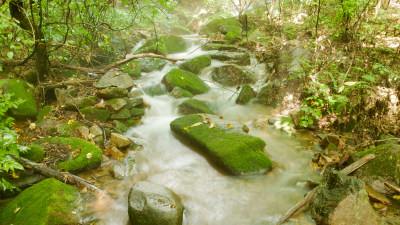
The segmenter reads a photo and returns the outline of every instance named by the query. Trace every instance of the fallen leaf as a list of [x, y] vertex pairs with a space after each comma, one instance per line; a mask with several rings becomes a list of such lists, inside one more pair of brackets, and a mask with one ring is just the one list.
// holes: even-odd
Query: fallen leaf
[[230, 129], [232, 128], [232, 125], [231, 124], [227, 124], [227, 128]]
[[195, 127], [203, 124], [203, 122], [199, 122], [197, 123], [196, 123], [190, 126], [191, 127]]
[[88, 159], [92, 158], [93, 154], [92, 156], [92, 153], [87, 153], [86, 158]]
[[19, 178], [19, 175], [14, 172], [11, 174], [12, 177], [16, 179]]
[[176, 208], [176, 204], [172, 203], [171, 204], [171, 208]]
[[400, 195], [395, 195], [394, 194], [393, 199], [398, 200], [400, 200]]
[[211, 123], [209, 127], [210, 129], [216, 127], [215, 124], [216, 123]]
[[16, 214], [20, 209], [20, 207], [18, 207], [14, 210], [14, 214]]
[[75, 121], [73, 120], [69, 120], [67, 123], [70, 125]]
[[31, 130], [37, 129], [36, 128], [36, 124], [34, 123], [30, 123], [29, 128]]
[[85, 193], [87, 193], [87, 186], [85, 186], [85, 188], [84, 186], [80, 192], [84, 194]]
[[184, 128], [185, 132], [186, 131], [190, 128], [189, 127], [187, 124]]
[[221, 115], [219, 115], [219, 118], [221, 119], [225, 118]]

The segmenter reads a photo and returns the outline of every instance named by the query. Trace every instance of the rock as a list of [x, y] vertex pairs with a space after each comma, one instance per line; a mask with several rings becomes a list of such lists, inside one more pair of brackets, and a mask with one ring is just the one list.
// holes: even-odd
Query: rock
[[175, 25], [171, 27], [170, 32], [176, 35], [188, 35], [194, 33], [192, 32], [187, 28], [179, 25]]
[[124, 155], [116, 146], [112, 145], [110, 146], [105, 149], [104, 150], [104, 155], [105, 155], [113, 159], [119, 159], [123, 157]]
[[155, 96], [164, 95], [168, 93], [164, 85], [162, 84], [155, 84], [157, 85], [148, 86], [143, 88], [143, 90], [147, 95], [151, 96]]
[[397, 144], [399, 143], [398, 140], [394, 140], [397, 138], [394, 136], [389, 135], [381, 134], [378, 138], [379, 142], [377, 142], [376, 141], [375, 146], [377, 146], [385, 144]]
[[78, 128], [84, 125], [79, 122], [75, 121], [72, 122], [64, 123], [57, 127], [56, 130], [59, 136], [66, 137], [77, 136], [78, 134]]
[[354, 172], [354, 175], [363, 180], [367, 184], [376, 190], [381, 193], [386, 193], [388, 190], [384, 183], [385, 182], [399, 183], [400, 179], [400, 146], [392, 144], [385, 144], [363, 151], [359, 152], [353, 155], [350, 160], [355, 161], [368, 154], [373, 153], [376, 157], [370, 161], [366, 164]]
[[95, 124], [89, 128], [90, 134], [92, 134], [96, 137], [101, 135], [101, 136], [103, 135], [103, 131], [100, 126], [99, 126], [96, 124]]
[[128, 200], [128, 212], [130, 220], [132, 224], [149, 225], [159, 224], [178, 225], [182, 225], [183, 219], [183, 212], [184, 208], [182, 203], [180, 197], [171, 190], [163, 186], [141, 181], [135, 184], [130, 190]]
[[214, 51], [212, 50], [219, 51], [237, 52], [242, 52], [242, 53], [246, 51], [246, 50], [239, 48], [233, 45], [225, 44], [220, 44], [208, 43], [202, 46], [202, 50], [207, 51]]
[[129, 119], [131, 116], [131, 111], [129, 109], [125, 108], [120, 111], [114, 114], [111, 114], [110, 119], [114, 120], [121, 119]]
[[244, 84], [246, 85], [243, 85], [241, 90], [235, 102], [237, 103], [235, 104], [241, 104], [243, 105], [249, 103], [250, 100], [256, 97], [256, 94], [252, 87], [250, 85]]
[[168, 91], [172, 91], [174, 87], [179, 87], [194, 94], [200, 94], [208, 92], [210, 88], [207, 84], [196, 75], [195, 74], [188, 71], [178, 69], [174, 69], [169, 72], [163, 77], [162, 82], [166, 87]]
[[58, 169], [68, 172], [74, 173], [78, 173], [82, 172], [99, 167], [101, 163], [102, 157], [102, 150], [91, 143], [85, 140], [77, 138], [48, 137], [50, 138], [46, 138], [38, 140], [38, 144], [43, 145], [46, 143], [50, 143], [59, 144], [70, 148], [71, 155], [69, 159], [58, 163]]
[[127, 105], [127, 101], [123, 98], [115, 98], [108, 101], [107, 101], [106, 105], [107, 109], [108, 109], [112, 112], [117, 112], [119, 111]]
[[128, 93], [128, 98], [137, 98], [143, 95], [143, 93], [142, 89], [137, 88], [133, 88], [131, 91], [131, 92]]
[[92, 107], [87, 107], [80, 110], [82, 114], [83, 114], [85, 119], [93, 121], [96, 120], [103, 122], [106, 122], [110, 117], [110, 111], [103, 109], [99, 109]]
[[339, 136], [332, 134], [327, 134], [319, 143], [322, 149], [326, 149], [330, 146], [331, 149], [335, 147], [337, 148], [342, 146], [343, 144]]
[[223, 125], [219, 125], [210, 120], [210, 123], [203, 123], [203, 121], [207, 121], [207, 118], [200, 115], [193, 114], [176, 119], [170, 123], [171, 130], [185, 139], [188, 140], [197, 147], [199, 147], [219, 166], [229, 173], [234, 175], [253, 174], [263, 174], [272, 169], [272, 162], [263, 151], [265, 146], [265, 142], [259, 138], [245, 134], [242, 130], [242, 126], [238, 126], [237, 128], [232, 128], [232, 124]]
[[211, 109], [212, 107], [210, 102], [194, 99], [187, 99], [179, 105], [178, 110], [180, 114], [186, 115], [198, 113], [217, 114]]
[[80, 137], [81, 137], [86, 140], [88, 139], [90, 131], [88, 127], [84, 126], [81, 126], [77, 128], [77, 129], [79, 136]]
[[268, 106], [273, 106], [277, 104], [276, 95], [276, 94], [279, 89], [275, 84], [269, 83], [268, 84], [261, 88], [261, 89], [257, 95], [257, 97], [255, 101], [256, 103]]
[[142, 97], [137, 97], [139, 98], [131, 98], [127, 99], [127, 104], [126, 108], [131, 109], [135, 107], [142, 108], [144, 107], [144, 101]]
[[116, 70], [110, 70], [110, 71], [103, 75], [94, 85], [97, 88], [118, 87], [121, 88], [129, 89], [135, 86], [135, 84], [131, 77], [127, 74]]
[[47, 105], [43, 107], [40, 111], [36, 117], [36, 124], [39, 124], [45, 117], [49, 116], [51, 112], [54, 109], [51, 106]]
[[130, 157], [127, 157], [122, 160], [123, 161], [118, 161], [113, 164], [110, 169], [110, 174], [111, 174], [113, 178], [119, 179], [123, 179], [133, 175], [136, 173], [136, 169], [135, 167], [136, 163], [134, 158]]
[[79, 197], [79, 192], [73, 187], [57, 180], [53, 178], [48, 178], [23, 191], [14, 199], [0, 209], [0, 220], [2, 224], [57, 224], [61, 225], [72, 224], [79, 224], [79, 221], [75, 212], [73, 211], [77, 210], [77, 201]]
[[203, 55], [185, 61], [181, 64], [180, 65], [181, 68], [187, 71], [194, 72], [192, 73], [198, 74], [204, 68], [211, 65], [211, 57], [208, 55]]
[[230, 86], [240, 85], [254, 83], [255, 79], [253, 75], [249, 72], [242, 68], [238, 66], [232, 64], [230, 65], [226, 65], [214, 68], [214, 69], [211, 74], [211, 78], [215, 81], [223, 85]]
[[27, 152], [23, 153], [20, 154], [20, 156], [30, 160], [37, 163], [43, 161], [45, 154], [45, 150], [44, 152], [43, 148], [38, 145], [32, 145], [28, 146], [29, 150]]
[[56, 129], [54, 130], [57, 131], [57, 127], [61, 126], [62, 124], [63, 123], [59, 120], [43, 118], [40, 122], [37, 123], [37, 127], [44, 130], [52, 129]]
[[132, 108], [130, 112], [131, 112], [131, 116], [135, 118], [144, 116], [145, 114], [145, 110], [141, 108]]
[[380, 224], [380, 218], [369, 203], [369, 199], [365, 187], [364, 183], [362, 180], [347, 176], [340, 172], [336, 171], [331, 171], [326, 174], [317, 188], [316, 192], [309, 205], [310, 210], [313, 218], [317, 224], [341, 225], [348, 224], [363, 224], [376, 225]]
[[113, 126], [120, 131], [124, 133], [129, 129], [127, 125], [125, 123], [118, 120], [113, 120]]
[[162, 36], [155, 39], [148, 40], [144, 45], [137, 50], [134, 54], [145, 53], [152, 53], [164, 55], [182, 52], [184, 52], [187, 48], [188, 47], [186, 42], [182, 37], [171, 35], [167, 36]]
[[204, 34], [217, 33], [219, 32], [223, 34], [226, 34], [232, 31], [240, 33], [242, 30], [238, 21], [236, 18], [216, 18], [207, 23], [204, 27], [201, 28], [200, 33], [200, 34]]
[[175, 98], [182, 98], [186, 97], [188, 98], [192, 98], [194, 95], [188, 91], [185, 90], [179, 87], [175, 87], [170, 93], [169, 95]]
[[4, 94], [5, 93], [12, 94], [11, 99], [13, 101], [17, 101], [21, 99], [25, 100], [15, 108], [10, 108], [11, 115], [15, 118], [24, 120], [22, 119], [36, 118], [39, 111], [38, 108], [38, 101], [35, 94], [34, 88], [32, 85], [21, 79], [9, 79], [5, 80], [0, 80], [0, 87]]
[[136, 65], [136, 67], [140, 68], [143, 72], [150, 72], [163, 69], [167, 62], [166, 60], [158, 58], [147, 57], [143, 58], [137, 59], [133, 61]]
[[238, 41], [240, 41], [242, 38], [242, 36], [240, 32], [236, 30], [232, 30], [234, 31], [230, 31], [225, 35], [224, 40], [226, 40], [230, 42], [231, 43]]
[[58, 106], [65, 107], [66, 104], [71, 104], [71, 102], [74, 102], [75, 104], [75, 100], [71, 100], [78, 97], [78, 89], [76, 88], [55, 88], [54, 90], [56, 97]]
[[132, 142], [127, 136], [121, 134], [115, 133], [111, 133], [111, 143], [119, 148], [123, 148], [128, 146], [133, 143]]
[[127, 96], [128, 95], [128, 91], [126, 88], [114, 87], [108, 87], [100, 90], [98, 90], [97, 95], [102, 98], [107, 99], [119, 98], [123, 98]]
[[215, 52], [217, 53], [213, 53], [209, 54], [212, 60], [213, 59], [214, 59], [226, 62], [232, 64], [240, 65], [241, 66], [245, 66], [250, 65], [251, 62], [250, 58], [250, 54], [246, 52]]

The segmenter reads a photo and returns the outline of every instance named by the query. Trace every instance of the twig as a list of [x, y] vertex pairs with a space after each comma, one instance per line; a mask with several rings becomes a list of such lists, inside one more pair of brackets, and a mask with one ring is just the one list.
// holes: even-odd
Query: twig
[[[315, 193], [317, 189], [317, 187], [316, 187], [311, 191], [309, 192], [305, 198], [287, 211], [276, 224], [276, 225], [280, 225], [286, 222], [292, 216], [302, 208], [310, 202]], [[340, 171], [346, 175], [347, 175], [359, 168], [369, 161], [373, 159], [375, 156], [374, 154], [368, 154], [357, 161], [346, 167], [346, 168]]]
[[400, 193], [400, 187], [399, 187], [388, 182], [384, 182], [385, 185], [389, 188], [399, 193]]

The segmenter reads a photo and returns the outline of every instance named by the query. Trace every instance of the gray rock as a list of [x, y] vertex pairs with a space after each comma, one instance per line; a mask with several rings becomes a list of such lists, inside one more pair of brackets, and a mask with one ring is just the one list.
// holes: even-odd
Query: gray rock
[[142, 97], [137, 97], [139, 98], [131, 98], [127, 99], [127, 104], [126, 108], [131, 109], [135, 107], [139, 107], [140, 108], [144, 106], [144, 101]]
[[165, 224], [166, 225], [181, 225], [183, 221], [183, 212], [184, 208], [181, 201], [180, 197], [171, 190], [163, 186], [150, 183], [151, 182], [138, 182], [131, 188], [128, 199], [128, 212], [132, 224], [143, 225]]
[[110, 70], [110, 71], [103, 75], [98, 82], [96, 82], [94, 86], [97, 88], [101, 88], [114, 87], [124, 88], [128, 89], [133, 87], [136, 85], [135, 84], [131, 77], [126, 73], [121, 72], [116, 70]]
[[117, 112], [121, 110], [121, 109], [127, 105], [127, 101], [123, 98], [114, 98], [116, 99], [112, 99], [106, 102], [108, 103], [106, 105], [108, 109], [112, 112]]
[[226, 65], [214, 68], [214, 69], [211, 74], [212, 79], [217, 82], [223, 85], [230, 86], [240, 85], [253, 83], [255, 82], [255, 78], [254, 77], [251, 73], [244, 69], [238, 66], [231, 64], [233, 65]]
[[77, 128], [78, 134], [85, 139], [89, 139], [88, 138], [90, 131], [88, 127], [84, 126], [81, 126]]
[[357, 178], [349, 177], [338, 171], [331, 171], [325, 175], [317, 189], [315, 194], [310, 203], [309, 207], [313, 218], [317, 224], [330, 225], [361, 224], [377, 225], [380, 224], [380, 218], [370, 204], [369, 201], [368, 195], [365, 189], [365, 185], [363, 181]]
[[125, 108], [120, 111], [114, 114], [111, 114], [110, 119], [114, 120], [119, 119], [129, 119], [131, 117], [131, 113], [129, 109]]
[[107, 87], [107, 88], [99, 90], [97, 93], [97, 94], [99, 97], [107, 99], [120, 98], [126, 97], [128, 95], [128, 91], [126, 88], [114, 87]]
[[128, 146], [133, 142], [126, 136], [121, 134], [115, 133], [111, 133], [111, 138], [110, 140], [112, 144], [117, 146], [119, 148], [123, 148]]
[[164, 95], [168, 93], [164, 85], [162, 84], [155, 84], [157, 85], [148, 86], [143, 88], [143, 90], [147, 95], [152, 96], [157, 96]]
[[230, 64], [234, 64], [242, 66], [245, 66], [250, 65], [250, 54], [246, 52], [216, 52], [218, 53], [214, 53], [210, 54], [211, 58], [214, 59], [230, 63]]
[[96, 124], [94, 124], [94, 125], [90, 127], [89, 132], [90, 130], [90, 134], [92, 134], [96, 137], [102, 135], [103, 135], [103, 130]]
[[113, 178], [119, 179], [123, 179], [130, 176], [134, 175], [136, 171], [135, 168], [135, 159], [131, 157], [127, 157], [123, 159], [125, 160], [115, 162], [110, 169], [110, 172]]

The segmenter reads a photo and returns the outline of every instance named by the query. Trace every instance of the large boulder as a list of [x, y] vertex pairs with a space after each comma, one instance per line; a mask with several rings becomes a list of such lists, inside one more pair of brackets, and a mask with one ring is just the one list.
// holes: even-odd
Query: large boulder
[[43, 225], [53, 225], [76, 224], [80, 224], [76, 214], [73, 212], [77, 207], [76, 201], [79, 196], [79, 192], [70, 186], [53, 178], [49, 178], [23, 191], [14, 199], [11, 202], [0, 208], [0, 224], [30, 225], [34, 224]]
[[247, 52], [243, 49], [239, 48], [234, 45], [224, 44], [212, 43], [208, 43], [202, 46], [202, 50], [207, 51], [219, 51], [236, 52], [240, 52], [242, 53]]
[[228, 124], [211, 120], [209, 116], [204, 116], [196, 114], [193, 114], [173, 120], [170, 125], [172, 131], [188, 140], [196, 146], [201, 148], [215, 163], [229, 173], [234, 175], [253, 174], [263, 174], [272, 169], [272, 162], [264, 152], [265, 142], [259, 138], [248, 135], [243, 132], [239, 132], [243, 128], [236, 129], [230, 124]]
[[215, 52], [217, 53], [213, 53], [209, 54], [212, 60], [213, 59], [214, 59], [226, 62], [232, 64], [240, 65], [241, 66], [245, 66], [250, 65], [251, 62], [250, 58], [250, 54], [246, 52]]
[[233, 86], [247, 84], [253, 83], [256, 81], [254, 77], [251, 73], [244, 69], [238, 66], [234, 65], [225, 65], [218, 67], [214, 68], [214, 69], [211, 74], [211, 78], [215, 81], [223, 85], [229, 86]]
[[54, 137], [51, 137], [38, 140], [38, 144], [44, 147], [49, 144], [57, 144], [65, 148], [69, 148], [70, 152], [69, 158], [67, 160], [59, 162], [57, 169], [73, 173], [77, 173], [96, 168], [100, 166], [102, 158], [102, 150], [91, 143], [85, 140], [78, 138], [70, 138]]
[[219, 32], [223, 34], [227, 34], [227, 33], [232, 31], [235, 32], [240, 33], [242, 30], [238, 21], [236, 18], [216, 18], [207, 23], [205, 26], [201, 28], [200, 33], [202, 34], [217, 33]]
[[0, 87], [3, 93], [8, 93], [12, 95], [11, 98], [12, 101], [16, 101], [21, 99], [24, 101], [15, 108], [10, 109], [12, 116], [18, 119], [22, 119], [35, 118], [39, 112], [38, 107], [38, 101], [35, 95], [34, 89], [32, 85], [21, 79], [9, 79], [5, 80], [0, 80]]
[[122, 88], [129, 89], [135, 86], [135, 84], [131, 77], [126, 73], [119, 71], [115, 70], [111, 70], [104, 75], [93, 85], [97, 88], [117, 87]]
[[166, 187], [148, 182], [138, 182], [130, 189], [128, 200], [128, 213], [132, 224], [141, 225], [167, 224], [170, 225], [181, 225], [183, 221], [183, 213], [184, 207], [179, 196], [173, 192], [173, 191]]
[[186, 41], [182, 37], [171, 35], [167, 36], [163, 36], [149, 40], [133, 54], [146, 53], [152, 53], [165, 55], [170, 54], [176, 53], [183, 52], [188, 48]]
[[261, 89], [257, 95], [255, 102], [259, 104], [270, 106], [275, 106], [277, 103], [277, 94], [279, 90], [279, 87], [274, 83], [268, 83], [268, 84], [261, 88]]
[[193, 94], [197, 94], [206, 93], [210, 89], [208, 85], [195, 74], [188, 71], [177, 69], [173, 69], [164, 76], [162, 80], [162, 83], [167, 87], [168, 91], [172, 91], [175, 87], [179, 87], [188, 91], [192, 93]]
[[256, 93], [250, 85], [246, 84], [244, 84], [235, 102], [238, 104], [242, 104], [243, 105], [249, 103], [250, 100], [256, 97]]
[[210, 102], [194, 99], [187, 99], [179, 105], [178, 110], [180, 114], [186, 115], [199, 113], [216, 114], [212, 108], [213, 108]]
[[377, 225], [381, 224], [380, 222], [380, 218], [374, 210], [372, 206], [370, 205], [368, 195], [366, 191], [364, 182], [362, 180], [347, 176], [340, 172], [336, 171], [331, 171], [325, 175], [320, 184], [317, 188], [316, 192], [309, 205], [310, 210], [313, 218], [317, 224], [326, 225], [362, 224]]
[[179, 87], [175, 87], [170, 93], [170, 97], [171, 96], [175, 98], [185, 98], [183, 97], [192, 98], [194, 96], [191, 92], [187, 91], [186, 90]]
[[161, 70], [167, 63], [167, 61], [163, 59], [157, 58], [147, 57], [143, 57], [145, 58], [140, 58], [132, 61], [121, 66], [120, 68], [123, 72], [127, 73], [133, 78], [138, 78], [141, 76], [141, 72], [150, 72], [158, 70]]
[[185, 61], [179, 66], [183, 69], [194, 73], [197, 74], [204, 68], [211, 65], [211, 57], [208, 55], [203, 55]]
[[400, 146], [395, 144], [385, 144], [363, 151], [359, 152], [352, 156], [351, 160], [355, 161], [364, 156], [371, 153], [375, 155], [375, 158], [370, 161], [356, 171], [355, 171], [354, 175], [362, 179], [365, 183], [369, 185], [378, 191], [385, 194], [388, 190], [384, 183], [384, 182], [399, 183], [400, 181]]

